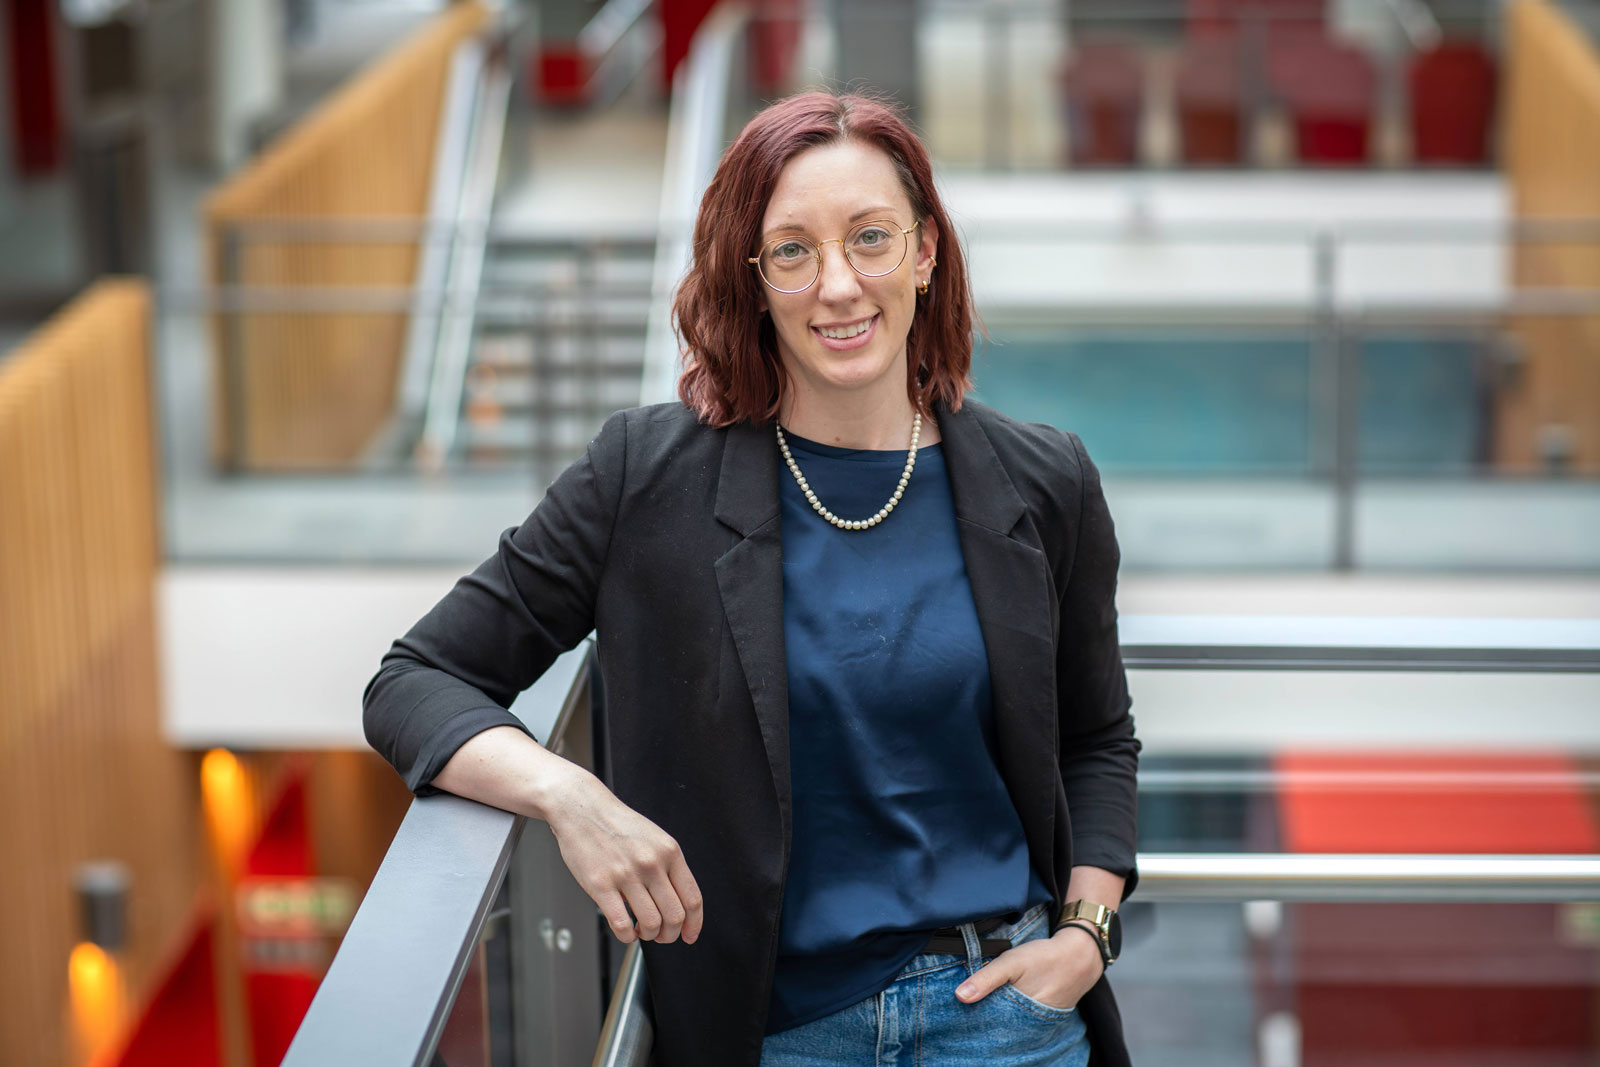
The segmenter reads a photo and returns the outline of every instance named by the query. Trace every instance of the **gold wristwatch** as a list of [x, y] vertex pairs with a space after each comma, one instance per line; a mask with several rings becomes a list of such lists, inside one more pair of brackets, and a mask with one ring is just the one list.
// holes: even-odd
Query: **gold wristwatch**
[[1121, 923], [1116, 911], [1105, 906], [1079, 899], [1065, 904], [1052, 929], [1052, 935], [1071, 920], [1086, 920], [1093, 925], [1093, 930], [1105, 967], [1109, 967], [1119, 957], [1121, 945]]

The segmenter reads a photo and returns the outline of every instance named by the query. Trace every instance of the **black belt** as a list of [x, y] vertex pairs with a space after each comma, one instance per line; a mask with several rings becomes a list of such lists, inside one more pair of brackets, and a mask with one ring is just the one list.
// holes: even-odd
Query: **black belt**
[[[967, 952], [966, 942], [958, 926], [936, 930], [921, 951], [925, 954], [944, 954], [965, 956]], [[980, 936], [999, 927], [1006, 921], [1004, 917], [993, 917], [973, 923], [976, 933], [980, 935], [979, 944], [982, 957], [988, 959], [993, 958], [1012, 947], [1011, 940], [1003, 938], [985, 939]]]

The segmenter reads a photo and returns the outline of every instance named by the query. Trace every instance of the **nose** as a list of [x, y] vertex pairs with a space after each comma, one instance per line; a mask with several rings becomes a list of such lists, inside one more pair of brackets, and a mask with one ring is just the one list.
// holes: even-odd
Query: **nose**
[[818, 249], [821, 259], [817, 284], [819, 301], [830, 304], [851, 302], [860, 295], [860, 277], [848, 261], [844, 253], [842, 240], [824, 242]]

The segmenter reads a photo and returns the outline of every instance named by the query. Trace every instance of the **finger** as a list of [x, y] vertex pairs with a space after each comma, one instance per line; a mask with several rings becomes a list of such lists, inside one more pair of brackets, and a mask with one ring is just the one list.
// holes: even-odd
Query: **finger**
[[649, 875], [646, 883], [661, 918], [661, 926], [655, 938], [658, 943], [670, 943], [678, 939], [687, 913], [664, 867], [657, 873]]
[[650, 893], [641, 882], [635, 881], [624, 887], [627, 901], [637, 919], [637, 929], [639, 937], [643, 940], [655, 940], [662, 926], [662, 917]]
[[959, 999], [971, 1003], [982, 1000], [994, 990], [1017, 976], [1009, 962], [1004, 962], [1004, 953], [980, 969], [958, 987], [956, 992]]
[[625, 944], [631, 943], [636, 938], [634, 924], [628, 913], [624, 899], [621, 893], [615, 890], [604, 890], [593, 898], [605, 917], [609, 928], [619, 941]]
[[686, 912], [681, 936], [686, 944], [692, 944], [697, 940], [703, 927], [703, 896], [684, 858], [679, 851], [668, 872], [679, 900]]

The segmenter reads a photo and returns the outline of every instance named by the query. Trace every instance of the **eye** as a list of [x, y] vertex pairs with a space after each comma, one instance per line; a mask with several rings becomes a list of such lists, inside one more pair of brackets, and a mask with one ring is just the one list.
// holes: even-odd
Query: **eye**
[[804, 258], [811, 253], [809, 247], [802, 242], [796, 241], [787, 241], [773, 247], [772, 254], [775, 260], [780, 263], [794, 262]]
[[880, 251], [889, 246], [893, 235], [887, 228], [877, 225], [870, 225], [857, 232], [853, 244], [857, 249], [865, 251]]

